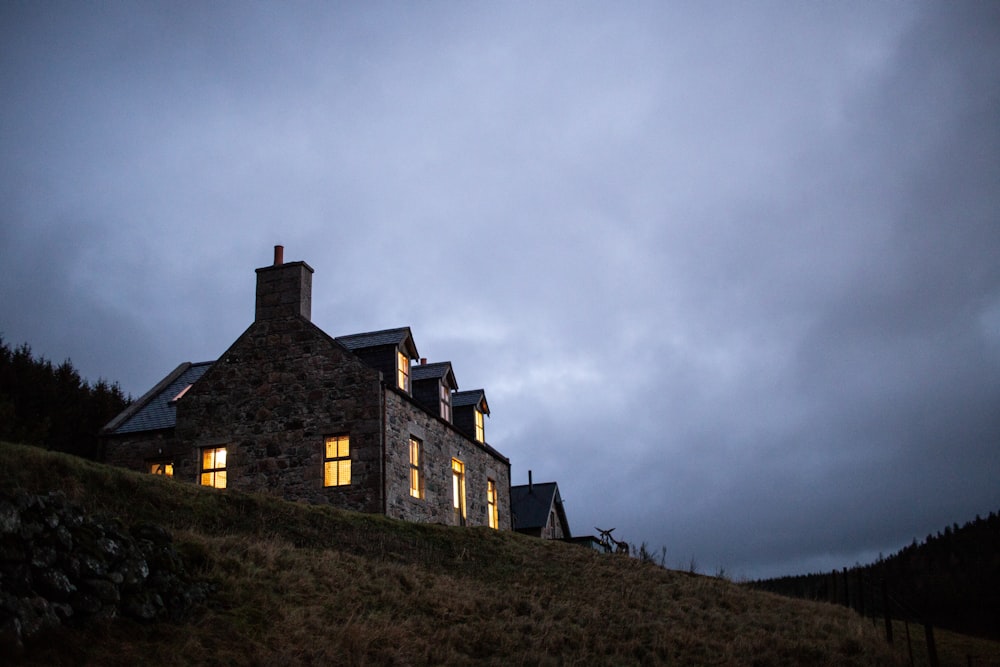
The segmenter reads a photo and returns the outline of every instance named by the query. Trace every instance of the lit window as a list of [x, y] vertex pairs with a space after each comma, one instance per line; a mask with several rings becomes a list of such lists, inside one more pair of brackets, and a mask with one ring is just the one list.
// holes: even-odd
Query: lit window
[[442, 419], [450, 422], [452, 418], [451, 413], [451, 393], [448, 387], [442, 383], [440, 386], [440, 415]]
[[150, 464], [150, 468], [149, 472], [154, 475], [173, 476], [173, 466], [172, 462], [159, 462]]
[[325, 444], [324, 471], [324, 486], [340, 486], [351, 485], [351, 467], [349, 437], [345, 436], [326, 437]]
[[456, 459], [452, 459], [453, 487], [453, 507], [455, 515], [456, 523], [460, 525], [465, 525], [466, 515], [466, 496], [464, 470], [464, 464], [460, 461]]
[[226, 488], [227, 484], [227, 474], [226, 470], [227, 456], [227, 451], [225, 447], [218, 448], [209, 448], [202, 451], [201, 480], [200, 481], [201, 485], [209, 486], [217, 488]]
[[484, 433], [484, 416], [482, 412], [477, 409], [474, 410], [475, 420], [475, 437], [477, 441], [483, 443], [485, 442]]
[[415, 498], [423, 498], [423, 483], [421, 473], [421, 444], [418, 439], [411, 437], [409, 441], [410, 459], [410, 495]]
[[176, 395], [168, 402], [174, 403], [180, 400], [191, 388], [194, 384], [188, 384]]
[[488, 478], [487, 483], [488, 519], [490, 528], [498, 529], [499, 525], [498, 518], [497, 493], [496, 484], [494, 480]]
[[398, 388], [404, 391], [409, 391], [409, 358], [402, 352], [397, 350], [397, 384]]

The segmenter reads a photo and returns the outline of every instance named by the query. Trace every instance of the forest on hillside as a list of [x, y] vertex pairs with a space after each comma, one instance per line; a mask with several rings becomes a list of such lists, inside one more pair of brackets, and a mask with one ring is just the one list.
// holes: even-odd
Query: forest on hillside
[[99, 430], [130, 403], [118, 384], [99, 379], [93, 385], [84, 380], [68, 359], [57, 365], [42, 357], [35, 357], [27, 342], [12, 348], [0, 336], [0, 440], [39, 446], [95, 460], [100, 458]]
[[753, 582], [753, 587], [785, 595], [844, 604], [868, 616], [882, 616], [887, 608], [891, 617], [950, 629], [993, 639], [1000, 639], [1000, 516], [992, 511], [986, 519], [978, 516], [961, 527], [956, 523], [909, 545], [887, 558], [881, 558], [875, 563], [831, 572], [779, 578]]

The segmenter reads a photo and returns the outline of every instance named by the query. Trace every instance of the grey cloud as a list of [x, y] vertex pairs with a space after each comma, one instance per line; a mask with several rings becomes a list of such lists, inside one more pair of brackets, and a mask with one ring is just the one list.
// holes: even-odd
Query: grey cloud
[[462, 388], [485, 387], [493, 409], [487, 436], [514, 464], [514, 478], [557, 479], [576, 533], [615, 524], [623, 538], [666, 547], [671, 565], [701, 562], [751, 576], [841, 566], [997, 507], [1000, 390], [1000, 246], [997, 9], [985, 4], [817, 5], [714, 3], [683, 7], [639, 2], [610, 12], [600, 4], [510, 7], [429, 3], [419, 6], [178, 4], [3, 6], [0, 16], [0, 263], [0, 332], [55, 358], [71, 357], [87, 377], [108, 376], [138, 395], [180, 361], [219, 355], [253, 318], [253, 267], [268, 264], [273, 243], [315, 267], [313, 319], [332, 335], [410, 324], [423, 356], [452, 360]]

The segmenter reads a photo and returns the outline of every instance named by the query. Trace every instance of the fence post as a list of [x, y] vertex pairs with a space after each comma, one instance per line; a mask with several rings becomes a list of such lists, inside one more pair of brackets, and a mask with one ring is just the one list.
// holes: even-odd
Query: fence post
[[904, 626], [907, 640], [907, 644], [909, 659], [911, 667], [915, 666], [914, 665], [914, 659], [912, 646], [912, 642], [910, 633], [908, 620], [904, 619]]
[[893, 644], [893, 631], [889, 607], [888, 585], [887, 580], [883, 577], [881, 584], [882, 603], [885, 622], [886, 639], [889, 644]]
[[844, 606], [851, 608], [851, 602], [849, 584], [849, 571], [845, 566], [843, 569], [843, 579], [844, 597], [843, 602]]
[[856, 609], [861, 617], [865, 618], [865, 576], [863, 570], [857, 570], [857, 596]]
[[928, 652], [929, 663], [931, 667], [939, 667], [939, 662], [937, 654], [932, 625], [929, 623], [925, 623], [924, 626]]

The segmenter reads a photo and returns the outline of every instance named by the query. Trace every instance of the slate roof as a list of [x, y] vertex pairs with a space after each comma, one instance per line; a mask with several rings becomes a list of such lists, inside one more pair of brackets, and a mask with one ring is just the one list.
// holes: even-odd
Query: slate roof
[[483, 389], [477, 389], [464, 391], [455, 392], [452, 397], [452, 403], [453, 407], [478, 406], [481, 400], [484, 408], [483, 412], [488, 415], [490, 414], [484, 391]]
[[405, 346], [409, 353], [412, 360], [419, 357], [412, 337], [412, 333], [409, 327], [397, 328], [342, 336], [334, 339], [339, 343], [350, 350], [354, 350], [391, 345], [398, 346], [405, 342], [409, 343]]
[[454, 374], [451, 363], [446, 361], [411, 366], [411, 380], [416, 381], [431, 379], [445, 379], [446, 383], [453, 388], [457, 389], [458, 386]]
[[550, 512], [555, 509], [563, 525], [564, 533], [567, 538], [571, 536], [568, 522], [556, 482], [527, 484], [510, 487], [510, 499], [515, 531], [540, 529], [545, 527], [548, 522]]
[[176, 422], [176, 404], [172, 399], [188, 386], [197, 382], [214, 363], [214, 361], [194, 363], [186, 362], [181, 364], [148, 392], [106, 426], [102, 431], [108, 435], [115, 435], [172, 428]]

